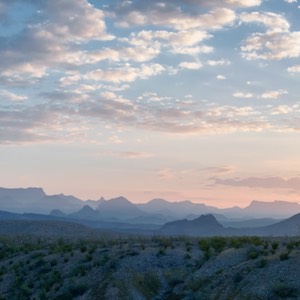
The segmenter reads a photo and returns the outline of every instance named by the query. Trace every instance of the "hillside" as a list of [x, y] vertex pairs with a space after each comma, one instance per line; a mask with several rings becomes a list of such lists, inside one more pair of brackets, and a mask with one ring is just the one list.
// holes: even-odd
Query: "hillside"
[[183, 299], [232, 300], [251, 299], [299, 299], [300, 287], [299, 279], [300, 275], [300, 239], [261, 239], [256, 237], [248, 238], [180, 238], [154, 237], [150, 238], [132, 237], [113, 238], [103, 235], [96, 238], [74, 240], [58, 238], [36, 238], [21, 234], [22, 236], [0, 238], [0, 291], [1, 299], [78, 299], [95, 300], [128, 299], [133, 300], [156, 299], [176, 300]]
[[218, 236], [229, 235], [230, 231], [222, 226], [216, 219], [213, 215], [209, 214], [210, 215], [203, 215], [193, 220], [183, 220], [175, 221], [167, 223], [161, 228], [160, 233], [166, 235], [177, 235], [200, 236]]

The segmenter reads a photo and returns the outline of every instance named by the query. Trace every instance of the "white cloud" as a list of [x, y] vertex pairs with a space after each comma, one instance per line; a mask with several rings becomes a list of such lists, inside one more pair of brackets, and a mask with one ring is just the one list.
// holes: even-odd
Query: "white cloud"
[[280, 96], [289, 93], [285, 90], [270, 90], [272, 91], [267, 91], [263, 93], [262, 93], [260, 97], [263, 99], [278, 99]]
[[179, 65], [181, 68], [195, 70], [202, 68], [202, 66], [203, 66], [201, 62], [181, 62]]
[[139, 68], [135, 68], [130, 66], [130, 65], [112, 69], [106, 69], [104, 70], [100, 69], [92, 71], [83, 76], [84, 79], [98, 81], [110, 82], [114, 83], [127, 82], [132, 82], [139, 78], [144, 79], [157, 75], [161, 74], [162, 72], [166, 70], [162, 65], [158, 64], [150, 64], [148, 65], [144, 64]]
[[260, 23], [266, 26], [268, 30], [268, 33], [281, 32], [288, 32], [290, 27], [290, 25], [286, 19], [282, 16], [278, 14], [269, 12], [262, 13], [260, 12], [253, 12], [251, 13], [242, 13], [240, 16], [240, 20], [245, 23]]
[[123, 7], [119, 7], [120, 10], [115, 13], [118, 18], [116, 24], [121, 27], [125, 27], [147, 25], [154, 25], [165, 26], [173, 29], [180, 30], [200, 29], [201, 30], [214, 30], [223, 28], [225, 26], [232, 25], [236, 18], [235, 12], [230, 9], [222, 7], [218, 7], [211, 10], [210, 12], [202, 14], [184, 13], [180, 7], [176, 7], [172, 4], [166, 3], [162, 6], [155, 3], [148, 2], [147, 4], [140, 6], [132, 4], [124, 9]]
[[1, 89], [3, 90], [0, 90], [0, 97], [4, 100], [12, 101], [13, 102], [17, 102], [27, 100], [28, 98], [29, 97], [25, 96], [18, 95], [9, 91], [5, 90]]
[[290, 66], [287, 70], [289, 71], [287, 72], [294, 73], [299, 73], [300, 71], [300, 65], [296, 65], [291, 67]]
[[284, 0], [285, 2], [290, 3], [297, 3], [297, 0]]
[[281, 105], [277, 107], [272, 109], [271, 114], [274, 115], [287, 114], [293, 111], [293, 108], [286, 105]]
[[209, 60], [207, 61], [207, 65], [212, 66], [226, 66], [230, 65], [230, 61], [223, 59], [221, 60]]
[[254, 22], [264, 24], [267, 28], [265, 33], [258, 32], [253, 34], [245, 40], [243, 45], [241, 48], [242, 52], [242, 56], [249, 60], [255, 59], [274, 60], [280, 60], [286, 58], [296, 58], [300, 56], [300, 31], [295, 31], [293, 32], [289, 31], [290, 26], [287, 20], [282, 16], [278, 14], [268, 12], [264, 13], [254, 12], [252, 13], [242, 13], [240, 17], [241, 21], [247, 23]]
[[233, 94], [234, 97], [239, 98], [252, 98], [255, 96], [251, 93], [245, 93], [241, 92], [237, 92]]
[[223, 75], [219, 74], [219, 76], [218, 74], [216, 78], [219, 80], [226, 80], [226, 77]]

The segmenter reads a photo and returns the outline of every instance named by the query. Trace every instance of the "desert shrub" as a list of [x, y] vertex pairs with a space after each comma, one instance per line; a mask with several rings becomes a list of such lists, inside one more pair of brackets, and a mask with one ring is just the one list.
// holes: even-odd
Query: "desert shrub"
[[296, 247], [295, 242], [291, 241], [292, 242], [288, 242], [286, 245], [287, 250], [291, 251], [292, 250]]
[[276, 283], [273, 287], [272, 290], [274, 293], [276, 295], [282, 298], [288, 298], [295, 297], [299, 296], [297, 288], [282, 282], [278, 282], [280, 283]]
[[79, 265], [75, 267], [71, 270], [71, 275], [76, 276], [84, 276], [86, 275], [86, 271], [87, 271], [85, 266], [83, 265]]
[[276, 241], [272, 242], [271, 246], [273, 250], [277, 250], [279, 245], [280, 244]]
[[169, 270], [165, 270], [163, 273], [165, 279], [168, 283], [168, 285], [172, 288], [179, 284], [183, 283], [187, 275], [187, 271], [183, 269], [167, 269]]
[[164, 248], [160, 248], [157, 255], [162, 256], [160, 255], [165, 255], [165, 249]]
[[88, 288], [87, 285], [82, 284], [68, 283], [64, 288], [61, 294], [59, 294], [56, 298], [56, 300], [61, 300], [74, 299], [77, 297], [81, 296], [85, 293]]
[[227, 245], [227, 239], [223, 237], [213, 237], [212, 239], [211, 237], [210, 243], [211, 247], [218, 253], [219, 253], [223, 251]]
[[210, 243], [209, 239], [201, 239], [199, 242], [199, 246], [201, 250], [205, 252], [209, 250], [211, 246]]
[[267, 267], [268, 261], [266, 258], [261, 258], [257, 263], [257, 267], [260, 268], [264, 268], [266, 265]]
[[147, 299], [153, 299], [158, 294], [160, 287], [160, 282], [158, 277], [156, 273], [154, 271], [152, 272], [144, 273], [136, 272], [133, 274], [132, 279], [132, 283], [135, 288]]
[[258, 258], [260, 254], [259, 250], [258, 250], [255, 248], [250, 248], [247, 252], [247, 259], [254, 259]]
[[204, 287], [206, 287], [209, 283], [210, 282], [209, 278], [205, 277], [201, 277], [199, 278], [194, 278], [189, 282], [188, 286], [193, 292], [194, 293], [200, 290]]
[[184, 259], [191, 259], [191, 257], [189, 253], [187, 253], [184, 255]]
[[287, 260], [289, 257], [289, 252], [284, 252], [280, 254], [279, 257], [281, 261]]

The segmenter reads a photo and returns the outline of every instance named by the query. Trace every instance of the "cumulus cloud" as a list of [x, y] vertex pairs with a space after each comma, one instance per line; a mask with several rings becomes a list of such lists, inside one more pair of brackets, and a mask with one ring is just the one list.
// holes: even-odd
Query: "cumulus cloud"
[[181, 62], [179, 65], [181, 68], [193, 70], [197, 70], [201, 68], [203, 67], [201, 66], [203, 66], [201, 62]]
[[279, 106], [278, 106], [272, 109], [271, 113], [272, 115], [276, 115], [287, 114], [293, 111], [293, 108], [289, 106], [285, 105], [281, 105]]
[[209, 60], [207, 61], [207, 65], [212, 66], [226, 66], [230, 65], [230, 61], [223, 59], [219, 60]]
[[255, 59], [274, 60], [280, 60], [286, 58], [295, 58], [300, 56], [300, 31], [290, 31], [290, 25], [284, 17], [278, 14], [269, 12], [264, 13], [258, 12], [254, 12], [250, 13], [241, 13], [240, 20], [245, 23], [256, 23], [264, 25], [267, 29], [265, 33], [258, 32], [253, 34], [245, 40], [243, 45], [241, 48], [242, 52], [242, 56], [249, 60]]
[[236, 98], [247, 98], [245, 99], [249, 98], [253, 98], [255, 96], [251, 93], [237, 92], [236, 92], [232, 95]]
[[227, 79], [226, 76], [225, 76], [221, 74], [220, 74], [215, 77], [219, 80], [226, 80]]
[[123, 82], [133, 82], [138, 78], [145, 79], [157, 75], [161, 74], [162, 72], [166, 70], [162, 65], [158, 64], [148, 64], [150, 65], [143, 64], [140, 68], [136, 68], [129, 66], [130, 65], [112, 69], [104, 69], [106, 70], [99, 69], [88, 73], [84, 75], [85, 79], [97, 81], [112, 82], [118, 83]]
[[291, 67], [290, 67], [287, 69], [289, 73], [299, 73], [300, 71], [300, 65], [296, 65]]
[[[32, 18], [24, 30], [13, 36], [2, 37], [0, 49], [1, 60], [0, 69], [0, 80], [9, 82], [8, 80], [14, 81], [29, 77], [40, 78], [47, 75], [47, 69], [70, 63], [76, 63], [80, 58], [82, 53], [79, 46], [91, 40], [96, 40], [103, 41], [115, 38], [106, 32], [105, 17], [103, 11], [94, 7], [85, 0], [79, 0], [72, 2], [65, 0], [46, 0], [44, 1], [35, 1], [32, 3], [38, 7], [39, 18]], [[26, 0], [21, 1], [26, 3]]]
[[280, 96], [289, 93], [285, 90], [270, 90], [272, 91], [267, 91], [263, 93], [262, 93], [260, 97], [263, 99], [278, 99]]
[[[146, 25], [153, 25], [166, 26], [166, 27], [178, 30], [200, 29], [208, 30], [206, 29], [215, 30], [230, 25], [235, 21], [236, 17], [235, 12], [231, 9], [215, 4], [211, 10], [205, 13], [201, 13], [197, 14], [193, 11], [184, 12], [181, 6], [176, 6], [177, 3], [173, 1], [166, 1], [162, 2], [154, 1], [125, 1], [115, 7], [116, 24], [121, 27], [139, 26]], [[209, 2], [201, 3], [200, 8]]]

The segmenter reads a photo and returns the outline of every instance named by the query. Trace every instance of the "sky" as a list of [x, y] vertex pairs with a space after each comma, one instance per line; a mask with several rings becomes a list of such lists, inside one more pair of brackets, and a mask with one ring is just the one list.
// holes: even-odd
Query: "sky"
[[49, 194], [71, 194], [83, 199], [111, 198], [123, 195], [133, 202], [146, 202], [156, 197], [173, 201], [187, 200], [222, 207], [237, 205], [243, 207], [253, 200], [269, 201], [280, 200], [299, 202], [300, 186], [300, 3], [295, 0], [12, 0], [0, 0], [0, 185], [4, 187], [41, 187]]

